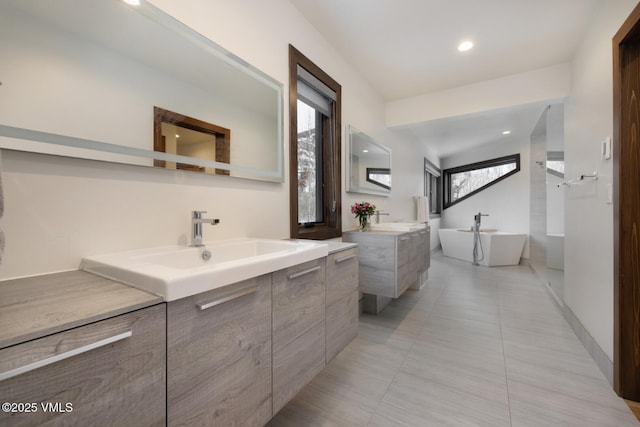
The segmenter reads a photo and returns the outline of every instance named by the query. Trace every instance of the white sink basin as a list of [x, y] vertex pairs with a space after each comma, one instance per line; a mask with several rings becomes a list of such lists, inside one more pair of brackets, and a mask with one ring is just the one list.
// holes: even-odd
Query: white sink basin
[[405, 222], [389, 222], [387, 223], [371, 224], [371, 230], [384, 231], [399, 231], [405, 232], [414, 231], [427, 228], [425, 223]]
[[[92, 256], [83, 258], [80, 266], [83, 270], [127, 284], [163, 297], [165, 301], [171, 301], [265, 274], [328, 255], [328, 245], [310, 241], [287, 241], [264, 239], [235, 239], [223, 241], [207, 242], [204, 247], [171, 246]], [[211, 259], [205, 260], [202, 256], [205, 251], [211, 252]]]

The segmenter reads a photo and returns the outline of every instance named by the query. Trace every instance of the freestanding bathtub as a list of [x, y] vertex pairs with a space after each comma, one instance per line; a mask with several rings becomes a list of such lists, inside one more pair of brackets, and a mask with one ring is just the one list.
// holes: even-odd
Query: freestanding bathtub
[[[527, 234], [508, 233], [499, 231], [484, 231], [480, 230], [480, 240], [484, 254], [484, 259], [477, 261], [484, 266], [494, 266], [515, 265], [519, 264], [527, 236]], [[471, 230], [448, 229], [439, 229], [439, 236], [444, 256], [450, 257], [470, 262], [473, 262], [473, 254], [474, 234]], [[482, 258], [482, 251], [478, 248], [478, 257]]]

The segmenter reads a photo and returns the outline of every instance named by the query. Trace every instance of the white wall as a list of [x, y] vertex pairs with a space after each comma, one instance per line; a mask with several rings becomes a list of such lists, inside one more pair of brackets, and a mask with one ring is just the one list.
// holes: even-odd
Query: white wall
[[599, 177], [597, 181], [574, 186], [565, 190], [565, 302], [581, 323], [611, 360], [613, 356], [613, 206], [606, 203], [606, 186], [612, 183], [612, 162], [600, 160], [600, 141], [613, 133], [612, 74], [612, 38], [636, 4], [637, 0], [620, 0], [603, 3], [587, 33], [573, 62], [571, 74], [572, 84], [571, 94], [565, 105], [565, 161], [567, 178], [599, 170]]
[[[490, 214], [482, 219], [482, 228], [494, 228], [505, 232], [529, 233], [530, 156], [529, 151], [529, 141], [525, 139], [515, 141], [497, 142], [479, 148], [443, 158], [441, 164], [444, 169], [513, 154], [520, 153], [520, 171], [475, 195], [468, 198], [444, 210], [441, 223], [441, 228], [468, 228], [473, 225], [475, 215], [479, 212]], [[523, 256], [528, 258], [528, 248], [526, 244]]]
[[[1, 279], [76, 269], [83, 255], [187, 242], [191, 209], [208, 210], [208, 216], [222, 219], [216, 227], [204, 227], [205, 238], [212, 239], [248, 236], [276, 238], [289, 238], [289, 183], [277, 184], [91, 161], [3, 150], [2, 175], [4, 187], [5, 213], [0, 223], [6, 235], [7, 245], [0, 271]], [[154, 4], [276, 79], [288, 86], [288, 43], [295, 46], [342, 85], [343, 95], [342, 135], [347, 124], [352, 124], [394, 150], [394, 159], [410, 157], [402, 153], [407, 147], [384, 128], [384, 106], [381, 99], [301, 16], [287, 0], [230, 2], [221, 0], [153, 0]], [[398, 190], [385, 202], [399, 219], [413, 216], [406, 194], [413, 195], [421, 184], [411, 183], [408, 189], [401, 189], [413, 177], [421, 176], [422, 160], [404, 167], [396, 163]], [[354, 196], [343, 195], [343, 219], [345, 230], [356, 225], [349, 211], [350, 201], [364, 198]], [[288, 153], [288, 139], [285, 131], [285, 153]], [[285, 130], [288, 126], [288, 113], [285, 108]], [[285, 176], [288, 172], [288, 162], [285, 154]], [[345, 156], [343, 139], [343, 165]]]

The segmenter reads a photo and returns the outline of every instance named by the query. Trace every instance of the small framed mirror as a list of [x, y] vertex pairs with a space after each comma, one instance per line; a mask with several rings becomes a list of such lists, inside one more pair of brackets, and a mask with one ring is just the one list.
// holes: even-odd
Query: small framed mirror
[[376, 142], [370, 137], [352, 126], [348, 126], [347, 130], [348, 150], [346, 166], [347, 166], [347, 191], [351, 192], [386, 196], [391, 193], [391, 150], [388, 148]]
[[188, 170], [212, 174], [229, 175], [227, 166], [230, 162], [230, 153], [231, 131], [226, 128], [164, 109], [156, 106], [154, 110], [154, 151], [172, 154], [210, 161], [225, 164], [220, 168], [210, 168], [192, 164], [176, 162], [169, 162], [162, 160], [154, 160], [154, 166], [170, 169]]

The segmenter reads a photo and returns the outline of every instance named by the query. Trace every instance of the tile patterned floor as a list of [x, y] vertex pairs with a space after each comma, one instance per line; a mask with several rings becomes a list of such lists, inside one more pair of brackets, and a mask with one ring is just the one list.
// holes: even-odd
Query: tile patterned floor
[[563, 318], [548, 291], [527, 266], [485, 268], [450, 259], [437, 253], [433, 256], [428, 285], [421, 292], [409, 291], [393, 302], [377, 316], [361, 315], [359, 336], [341, 353], [292, 401], [275, 416], [268, 426], [420, 427], [425, 426], [608, 426], [615, 427], [640, 425], [623, 400], [618, 398]]

